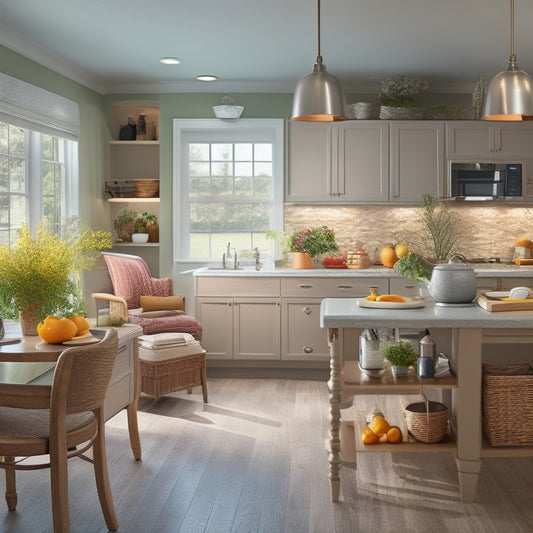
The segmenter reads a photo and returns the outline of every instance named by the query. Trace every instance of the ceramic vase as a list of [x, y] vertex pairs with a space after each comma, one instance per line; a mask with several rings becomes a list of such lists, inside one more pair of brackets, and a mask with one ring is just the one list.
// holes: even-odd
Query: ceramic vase
[[313, 269], [314, 267], [313, 261], [309, 253], [297, 252], [293, 252], [293, 269]]
[[39, 322], [41, 309], [39, 305], [35, 303], [30, 303], [20, 310], [19, 314], [19, 318], [22, 332], [23, 336], [34, 336], [38, 335], [37, 326]]

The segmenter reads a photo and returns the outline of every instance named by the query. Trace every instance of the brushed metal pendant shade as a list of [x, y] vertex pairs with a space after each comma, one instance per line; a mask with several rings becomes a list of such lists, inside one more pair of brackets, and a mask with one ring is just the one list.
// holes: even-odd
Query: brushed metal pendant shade
[[483, 120], [510, 121], [533, 120], [533, 79], [529, 74], [518, 67], [514, 50], [514, 0], [510, 0], [511, 4], [511, 50], [506, 70], [499, 73], [492, 79], [488, 87]]
[[328, 72], [320, 53], [320, 0], [318, 0], [318, 54], [312, 72], [303, 76], [298, 82], [294, 94], [292, 115], [290, 119], [304, 121], [331, 121], [346, 120], [346, 108], [344, 92], [340, 80]]

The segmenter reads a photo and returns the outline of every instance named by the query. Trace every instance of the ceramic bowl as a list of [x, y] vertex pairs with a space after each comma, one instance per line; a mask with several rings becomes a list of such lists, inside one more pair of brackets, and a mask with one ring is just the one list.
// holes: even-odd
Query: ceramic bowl
[[149, 238], [149, 237], [148, 233], [136, 233], [132, 234], [132, 242], [137, 243], [147, 243]]

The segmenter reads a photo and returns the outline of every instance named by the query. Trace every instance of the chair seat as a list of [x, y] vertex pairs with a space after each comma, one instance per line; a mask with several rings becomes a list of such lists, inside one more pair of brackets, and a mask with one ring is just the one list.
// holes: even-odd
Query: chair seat
[[[0, 445], [0, 455], [8, 456], [12, 455], [17, 456], [17, 449], [24, 443], [25, 455], [29, 455], [28, 446], [32, 446], [32, 454], [49, 454], [49, 419], [50, 411], [46, 409], [23, 409], [4, 407], [0, 407], [0, 418], [1, 422], [0, 431], [2, 438]], [[95, 416], [91, 411], [66, 415], [67, 445], [71, 447], [84, 441], [94, 433]]]
[[150, 334], [168, 332], [174, 332], [178, 331], [193, 334], [197, 338], [201, 336], [202, 326], [195, 318], [185, 314], [157, 317], [144, 316], [142, 308], [136, 309], [129, 309], [128, 314], [129, 322], [141, 326], [143, 329], [144, 334]]

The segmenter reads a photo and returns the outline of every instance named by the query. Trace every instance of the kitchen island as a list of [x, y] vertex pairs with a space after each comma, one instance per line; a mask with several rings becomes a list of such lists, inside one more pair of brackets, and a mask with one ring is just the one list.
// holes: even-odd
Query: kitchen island
[[[327, 298], [322, 301], [320, 313], [320, 326], [326, 328], [330, 350], [330, 379], [328, 383], [330, 394], [329, 473], [333, 501], [338, 501], [340, 493], [340, 469], [342, 461], [341, 426], [341, 408], [347, 397], [342, 392], [353, 394], [395, 394], [416, 394], [418, 390], [418, 385], [407, 386], [402, 380], [408, 378], [396, 378], [397, 383], [385, 385], [375, 384], [349, 386], [342, 380], [343, 364], [342, 353], [339, 345], [340, 333], [346, 329], [370, 327], [374, 328], [443, 329], [448, 331], [451, 337], [450, 365], [457, 380], [451, 388], [450, 422], [456, 443], [456, 458], [461, 496], [463, 502], [472, 502], [475, 496], [481, 461], [481, 409], [482, 351], [483, 335], [485, 331], [508, 329], [531, 329], [533, 325], [533, 314], [490, 313], [478, 307], [438, 307], [430, 300], [425, 307], [417, 309], [367, 309], [359, 307], [357, 298]], [[428, 381], [432, 387], [439, 387], [439, 377]], [[431, 446], [434, 451], [443, 451], [438, 445], [419, 445], [423, 447]], [[406, 445], [400, 444], [400, 450], [409, 451]], [[444, 382], [442, 388], [450, 388], [449, 382]]]

